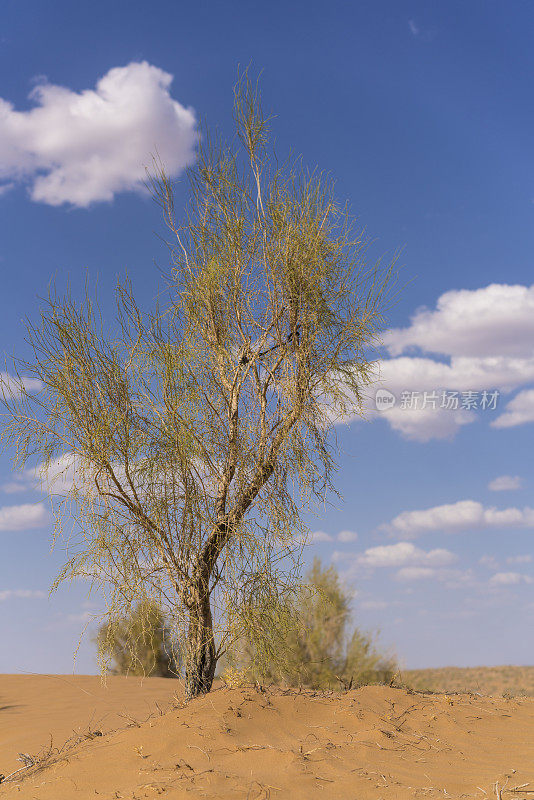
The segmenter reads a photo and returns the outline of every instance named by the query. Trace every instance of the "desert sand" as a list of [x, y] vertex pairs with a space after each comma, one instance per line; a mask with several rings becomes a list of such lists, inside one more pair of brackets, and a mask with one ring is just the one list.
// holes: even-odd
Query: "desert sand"
[[70, 745], [0, 785], [0, 800], [96, 800], [141, 800], [145, 798], [227, 798], [249, 800], [331, 798], [335, 800], [403, 800], [407, 798], [496, 798], [521, 800], [534, 797], [534, 699], [512, 699], [463, 694], [434, 694], [374, 685], [338, 694], [294, 690], [218, 687], [208, 695], [184, 704], [178, 681], [161, 679], [109, 678], [105, 689], [96, 677], [48, 676], [0, 676], [0, 771], [5, 774], [22, 765], [15, 760], [19, 751], [33, 755], [49, 744], [51, 735], [56, 749], [73, 733]]
[[60, 747], [67, 742], [97, 731], [104, 733], [128, 725], [132, 718], [140, 722], [159, 710], [168, 708], [176, 692], [181, 694], [179, 682], [161, 678], [144, 679], [107, 676], [105, 686], [99, 677], [64, 675], [0, 675], [0, 773], [5, 775], [21, 766], [17, 759], [19, 751], [33, 755], [50, 747]]
[[489, 667], [450, 667], [416, 670], [402, 670], [402, 680], [413, 688], [437, 691], [469, 691], [485, 695], [493, 695], [534, 696], [534, 666], [501, 665]]

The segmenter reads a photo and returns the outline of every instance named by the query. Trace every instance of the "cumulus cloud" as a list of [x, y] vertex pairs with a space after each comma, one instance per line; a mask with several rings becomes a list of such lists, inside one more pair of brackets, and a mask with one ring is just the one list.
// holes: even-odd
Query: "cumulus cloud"
[[501, 572], [491, 576], [490, 583], [493, 585], [503, 586], [512, 585], [517, 585], [521, 583], [525, 583], [530, 584], [534, 582], [534, 580], [531, 576], [522, 574], [515, 572]]
[[512, 427], [530, 422], [534, 422], [534, 389], [520, 391], [507, 405], [504, 413], [491, 423], [493, 427], [500, 428]]
[[485, 554], [479, 558], [479, 564], [489, 569], [495, 570], [498, 569], [498, 563], [495, 557], [491, 555]]
[[[451, 358], [450, 364], [434, 361], [429, 358], [403, 356], [398, 358], [379, 361], [377, 379], [394, 393], [400, 394], [402, 390], [407, 390], [431, 393], [441, 388], [463, 392], [468, 391], [479, 391], [497, 389], [504, 392], [512, 391], [524, 383], [534, 381], [534, 358], [512, 358], [503, 356], [467, 357], [460, 356]], [[423, 398], [420, 398], [418, 405], [421, 406]], [[435, 403], [439, 405], [440, 397]], [[459, 398], [461, 406], [463, 398]]]
[[337, 541], [343, 543], [349, 543], [354, 542], [358, 539], [358, 535], [356, 532], [348, 530], [344, 530], [337, 534]]
[[6, 494], [13, 494], [23, 492], [28, 490], [28, 487], [25, 483], [17, 481], [11, 481], [0, 485], [0, 491]]
[[0, 602], [3, 601], [15, 598], [28, 599], [42, 599], [46, 598], [46, 593], [38, 590], [26, 590], [18, 589], [16, 590], [0, 590]]
[[385, 567], [397, 567], [409, 565], [436, 567], [449, 565], [457, 560], [456, 556], [448, 550], [442, 549], [435, 549], [427, 552], [415, 546], [409, 542], [400, 542], [393, 545], [386, 545], [370, 548], [357, 557], [357, 563], [361, 565], [374, 568]]
[[[401, 356], [397, 358], [378, 360], [376, 366], [376, 387], [385, 388], [395, 396], [395, 405], [382, 411], [377, 411], [374, 399], [377, 389], [366, 405], [367, 416], [384, 417], [393, 428], [407, 438], [422, 441], [434, 438], [452, 438], [461, 426], [475, 422], [478, 416], [500, 409], [501, 395], [534, 381], [534, 358], [514, 358], [502, 356], [489, 357], [451, 357], [450, 364], [419, 356]], [[518, 395], [517, 408], [511, 408], [512, 415], [504, 414], [492, 423], [496, 426], [505, 427], [534, 419], [534, 403], [531, 397], [522, 397], [534, 393], [522, 392]], [[469, 408], [469, 397], [474, 397], [475, 405], [473, 409]], [[403, 393], [410, 393], [410, 402], [404, 402]]]
[[46, 465], [40, 462], [36, 467], [24, 470], [23, 477], [31, 488], [39, 489], [49, 494], [64, 496], [74, 487], [77, 481], [79, 486], [83, 485], [83, 480], [80, 474], [80, 466], [79, 459], [72, 453], [66, 453]]
[[503, 475], [494, 479], [489, 483], [488, 488], [492, 491], [509, 491], [521, 489], [523, 482], [519, 476], [513, 476]]
[[349, 543], [354, 542], [358, 539], [358, 535], [356, 532], [348, 530], [344, 530], [338, 533], [337, 536], [333, 536], [323, 531], [320, 530], [312, 532], [310, 539], [310, 543], [313, 544], [337, 541], [343, 543]]
[[436, 580], [444, 584], [446, 588], [452, 589], [456, 589], [462, 586], [473, 585], [475, 581], [472, 570], [459, 570], [443, 568], [421, 567], [402, 567], [396, 574], [396, 579], [403, 582], [417, 581], [423, 579], [431, 579]]
[[[39, 462], [34, 466], [24, 470], [17, 482], [28, 490], [35, 490], [54, 498], [64, 498], [68, 495], [96, 499], [97, 493], [94, 479], [99, 470], [98, 466], [71, 452], [66, 452], [58, 458], [52, 459], [49, 463]], [[215, 499], [216, 490], [215, 481], [208, 469], [197, 459], [196, 465], [207, 492], [212, 488], [213, 492], [211, 499]], [[124, 465], [113, 461], [113, 468], [116, 478], [124, 485], [126, 481]], [[176, 481], [176, 477], [173, 475], [163, 476], [154, 485], [155, 491], [167, 481]], [[136, 490], [142, 497], [146, 491], [142, 477], [137, 483]], [[130, 468], [134, 481], [137, 466], [134, 462], [130, 462]], [[176, 492], [180, 492], [181, 482], [173, 483]]]
[[[0, 485], [0, 491], [10, 494], [33, 491], [40, 492], [49, 496], [64, 497], [77, 485], [81, 489], [85, 484], [80, 468], [80, 459], [72, 453], [65, 453], [61, 457], [54, 459], [47, 466], [42, 462], [19, 473], [15, 474], [15, 479]], [[116, 473], [122, 477], [121, 466], [117, 466]], [[89, 484], [92, 490], [93, 485], [90, 480]]]
[[425, 567], [406, 567], [401, 569], [396, 573], [397, 580], [408, 581], [430, 578], [436, 576], [436, 569]]
[[119, 192], [139, 189], [145, 177], [145, 165], [150, 163], [152, 155], [157, 152], [171, 176], [175, 176], [194, 161], [194, 151], [197, 138], [195, 114], [191, 108], [186, 108], [171, 97], [169, 90], [174, 76], [144, 61], [110, 69], [97, 83], [95, 88], [77, 92], [62, 86], [40, 82], [29, 95], [36, 106], [28, 111], [18, 111], [7, 101], [0, 98], [0, 178], [4, 181], [30, 181], [31, 199], [56, 206], [66, 203], [85, 208], [93, 202], [111, 200]]
[[42, 381], [24, 376], [19, 379], [5, 372], [0, 372], [0, 393], [4, 393], [7, 397], [12, 396], [16, 396], [20, 394], [21, 388], [23, 388], [29, 393], [38, 392], [43, 386]]
[[317, 531], [313, 531], [310, 536], [310, 543], [313, 544], [328, 542], [333, 542], [333, 537], [329, 534], [323, 531], [319, 530]]
[[438, 568], [434, 567], [402, 567], [395, 575], [396, 580], [406, 582], [432, 579], [441, 583], [448, 589], [457, 589], [461, 587], [476, 585], [476, 581], [472, 570], [448, 569], [442, 567]]
[[0, 531], [21, 531], [41, 527], [47, 524], [50, 520], [48, 512], [43, 503], [38, 503], [34, 504], [26, 504], [0, 507]]
[[[425, 390], [429, 395], [441, 386], [446, 386], [443, 368], [439, 372], [434, 368], [448, 365], [440, 365], [430, 359], [418, 359], [400, 358], [387, 361], [378, 359], [374, 366], [373, 385], [363, 394], [361, 409], [349, 390], [345, 388], [345, 398], [348, 412], [342, 414], [335, 406], [328, 395], [321, 395], [318, 399], [325, 414], [334, 425], [347, 424], [362, 418], [371, 419], [384, 418], [393, 428], [407, 438], [424, 441], [434, 438], [450, 438], [455, 434], [460, 426], [475, 421], [476, 417], [475, 413], [461, 407], [461, 396], [456, 410], [447, 410], [440, 407], [441, 397], [437, 395], [433, 405], [429, 400], [423, 409], [423, 394]], [[376, 395], [380, 389], [387, 389], [394, 397], [395, 405], [384, 410], [377, 408]], [[421, 392], [416, 405], [412, 408], [406, 406], [402, 398], [402, 392]], [[439, 375], [438, 382], [433, 382], [433, 376]], [[532, 373], [534, 378], [534, 364]]]
[[[410, 375], [402, 379], [402, 365], [394, 363], [401, 360], [406, 363], [411, 374], [413, 365], [408, 363], [411, 359], [403, 358], [384, 363], [389, 367], [393, 367], [398, 373], [396, 381], [384, 381], [389, 391], [393, 392], [397, 399], [396, 405], [384, 411], [377, 412], [371, 403], [367, 408], [367, 415], [372, 418], [383, 417], [393, 429], [407, 439], [424, 442], [434, 439], [452, 439], [461, 426], [469, 424], [476, 420], [476, 413], [460, 407], [454, 410], [442, 408], [439, 397], [434, 407], [430, 404], [423, 408], [424, 392], [432, 393], [430, 380], [426, 379], [425, 390], [413, 389]], [[402, 401], [402, 395], [403, 391], [421, 391], [421, 398], [416, 398], [416, 403], [413, 407], [403, 406]], [[429, 359], [419, 359], [420, 362], [427, 361], [429, 365], [435, 364]], [[421, 364], [423, 373], [425, 367]], [[400, 366], [401, 370], [396, 369]]]
[[[368, 419], [383, 417], [391, 427], [406, 438], [421, 441], [453, 437], [462, 426], [475, 422], [482, 414], [499, 410], [503, 395], [534, 384], [534, 287], [494, 284], [477, 290], [456, 290], [445, 293], [438, 299], [435, 310], [424, 308], [417, 311], [406, 328], [390, 329], [381, 338], [391, 357], [376, 361], [375, 382], [364, 402], [363, 413]], [[534, 391], [525, 388], [507, 406], [505, 413], [491, 423], [496, 427], [508, 427], [534, 420]], [[338, 418], [332, 412], [331, 419], [336, 423], [347, 423], [360, 418], [361, 412], [349, 394], [350, 413]], [[383, 407], [377, 406], [375, 393], [383, 388], [393, 395], [394, 404]], [[457, 392], [457, 401], [445, 403], [442, 391]], [[464, 393], [477, 392], [476, 405], [470, 408]], [[403, 400], [403, 393], [418, 393], [412, 404]], [[494, 401], [489, 398], [496, 391]], [[430, 401], [435, 392], [436, 400]]]
[[518, 285], [492, 284], [486, 287], [474, 290], [452, 290], [441, 295], [437, 302], [435, 310], [424, 308], [418, 310], [413, 316], [409, 327], [389, 330], [383, 337], [384, 344], [393, 356], [399, 355], [410, 347], [418, 347], [425, 351], [453, 356], [472, 357], [501, 356], [531, 359], [534, 355], [534, 285], [529, 287]]
[[527, 507], [521, 509], [512, 507], [499, 510], [494, 507], [484, 507], [481, 503], [471, 500], [464, 500], [451, 504], [446, 504], [422, 510], [406, 511], [397, 516], [388, 524], [381, 526], [381, 529], [404, 538], [412, 538], [424, 533], [434, 531], [450, 532], [480, 529], [501, 528], [534, 528], [534, 509]]
[[426, 551], [416, 547], [411, 542], [400, 542], [393, 545], [386, 545], [369, 548], [362, 553], [351, 555], [337, 551], [333, 553], [332, 562], [343, 562], [346, 567], [342, 577], [349, 580], [372, 575], [376, 569], [386, 568], [397, 569], [396, 579], [404, 581], [434, 576], [441, 581], [457, 581], [463, 578], [463, 573], [448, 568], [457, 561], [457, 556], [446, 549], [437, 549]]
[[524, 554], [520, 555], [507, 557], [506, 562], [509, 564], [517, 564], [532, 563], [532, 556], [529, 554]]

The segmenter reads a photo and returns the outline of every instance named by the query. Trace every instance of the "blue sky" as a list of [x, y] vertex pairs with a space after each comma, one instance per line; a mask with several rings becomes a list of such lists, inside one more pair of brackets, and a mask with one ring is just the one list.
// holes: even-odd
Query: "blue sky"
[[[532, 446], [534, 415], [534, 188], [532, 80], [534, 8], [531, 3], [325, 2], [117, 2], [84, 4], [4, 1], [0, 23], [0, 350], [28, 357], [22, 318], [34, 319], [52, 276], [79, 297], [87, 275], [98, 288], [104, 314], [111, 316], [113, 288], [118, 275], [130, 274], [136, 291], [148, 305], [161, 284], [156, 264], [166, 267], [166, 255], [157, 238], [163, 227], [153, 203], [139, 191], [139, 178], [155, 144], [176, 175], [194, 156], [194, 131], [199, 117], [230, 137], [232, 92], [239, 63], [260, 71], [264, 106], [277, 115], [272, 124], [279, 154], [292, 149], [308, 165], [332, 172], [338, 190], [373, 240], [370, 254], [390, 258], [400, 249], [404, 289], [390, 313], [381, 358], [381, 385], [395, 395], [395, 407], [377, 413], [371, 391], [367, 422], [353, 421], [336, 429], [340, 448], [337, 484], [345, 500], [305, 518], [316, 535], [305, 556], [335, 563], [355, 592], [354, 609], [358, 625], [377, 630], [408, 667], [534, 662], [534, 532]], [[66, 587], [48, 601], [47, 590], [64, 556], [60, 548], [50, 554], [51, 527], [27, 476], [13, 476], [8, 455], [0, 460], [0, 629], [2, 640], [0, 671], [69, 672], [82, 626], [96, 603], [78, 586]], [[498, 392], [496, 408], [461, 409], [469, 390], [480, 404], [483, 390]], [[88, 637], [80, 647], [76, 672], [95, 672], [94, 649]], [[457, 392], [458, 409], [441, 410], [442, 391]], [[403, 409], [409, 399], [421, 406], [427, 391], [426, 408]], [[184, 201], [183, 187], [178, 183], [177, 203]]]

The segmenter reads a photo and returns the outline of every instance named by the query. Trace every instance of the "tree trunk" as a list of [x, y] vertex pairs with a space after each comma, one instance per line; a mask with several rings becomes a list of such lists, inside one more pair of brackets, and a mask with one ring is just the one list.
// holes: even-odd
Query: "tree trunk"
[[213, 681], [217, 662], [213, 634], [213, 626], [209, 595], [202, 591], [190, 609], [186, 658], [185, 683], [186, 698], [190, 699], [210, 691]]

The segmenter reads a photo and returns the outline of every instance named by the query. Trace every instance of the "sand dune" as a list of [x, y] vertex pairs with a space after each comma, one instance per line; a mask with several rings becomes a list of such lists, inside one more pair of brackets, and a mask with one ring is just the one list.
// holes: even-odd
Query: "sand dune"
[[92, 731], [108, 732], [127, 725], [130, 719], [143, 720], [160, 708], [166, 709], [172, 701], [174, 693], [181, 691], [179, 683], [160, 678], [145, 679], [108, 676], [105, 687], [97, 676], [51, 675], [0, 675], [0, 773], [5, 775], [21, 766], [16, 760], [19, 752], [35, 754], [50, 746], [59, 747], [69, 739], [75, 739]]
[[534, 697], [534, 667], [530, 666], [501, 665], [492, 667], [473, 667], [469, 668], [451, 667], [402, 671], [402, 680], [413, 688], [437, 691], [469, 691], [486, 695], [500, 695], [529, 696]]
[[101, 798], [107, 800], [141, 800], [145, 798], [241, 798], [248, 800], [330, 798], [344, 800], [388, 800], [410, 798], [526, 798], [534, 795], [523, 792], [506, 793], [518, 786], [534, 789], [534, 701], [464, 695], [420, 694], [388, 687], [369, 687], [337, 694], [292, 691], [220, 688], [186, 705], [175, 694], [178, 682], [161, 679], [110, 678], [105, 689], [95, 677], [49, 676], [2, 676], [0, 723], [0, 770], [5, 773], [21, 765], [14, 760], [18, 751], [34, 753], [53, 735], [55, 746], [74, 731], [80, 735], [98, 730], [104, 734], [85, 739], [44, 763], [0, 785], [0, 800], [69, 800]]

